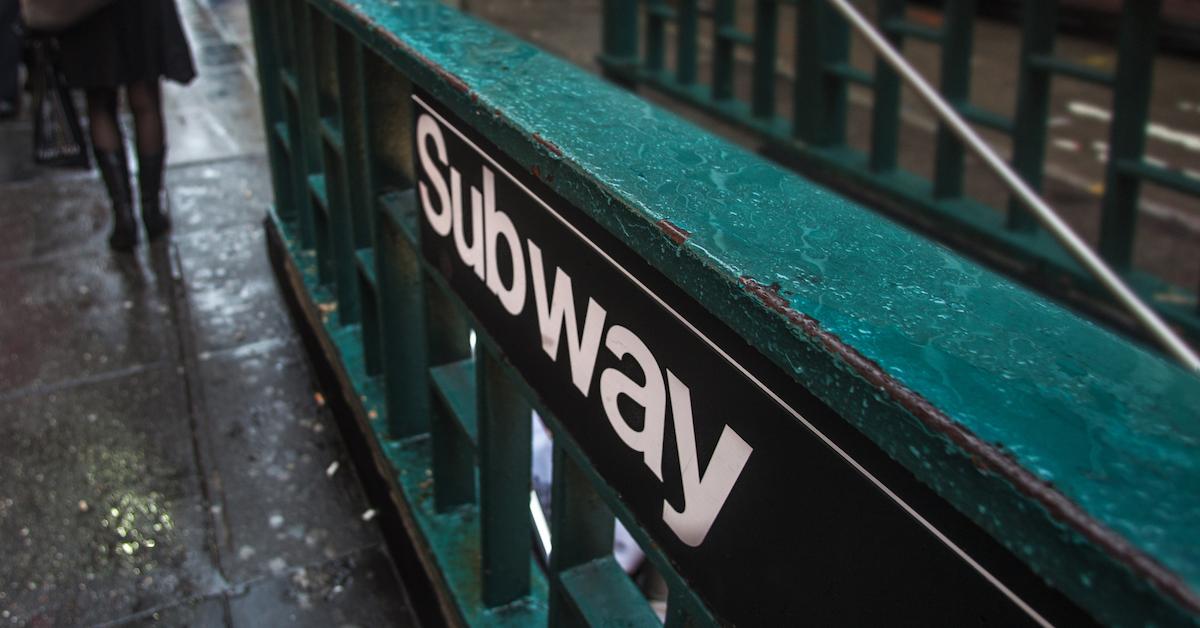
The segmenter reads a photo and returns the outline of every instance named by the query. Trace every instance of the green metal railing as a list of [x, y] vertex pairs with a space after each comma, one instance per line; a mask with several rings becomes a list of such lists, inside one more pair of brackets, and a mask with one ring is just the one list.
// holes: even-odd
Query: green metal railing
[[[1193, 375], [775, 165], [746, 153], [550, 55], [432, 0], [250, 0], [275, 197], [266, 229], [285, 289], [293, 295], [371, 449], [360, 465], [383, 475], [395, 510], [448, 623], [472, 625], [658, 625], [660, 620], [612, 556], [614, 522], [624, 524], [668, 586], [667, 626], [910, 622], [1076, 623], [1090, 617], [1113, 623], [1195, 624], [1200, 620], [1198, 532], [1197, 461], [1199, 386]], [[554, 435], [550, 558], [538, 555], [530, 514], [531, 420], [535, 409]]]
[[[610, 0], [606, 1], [604, 51], [599, 60], [608, 76], [627, 85], [648, 85], [769, 138], [773, 152], [860, 193], [889, 199], [886, 203], [974, 254], [995, 250], [1033, 266], [1028, 276], [1040, 280], [1055, 298], [1071, 298], [1058, 281], [1064, 278], [1094, 297], [1106, 298], [1103, 287], [1046, 233], [1015, 197], [1006, 207], [991, 207], [966, 190], [966, 155], [963, 144], [943, 121], [937, 128], [933, 173], [929, 179], [901, 168], [901, 79], [882, 59], [870, 73], [850, 64], [850, 29], [826, 0], [755, 0], [752, 31], [739, 31], [736, 21], [737, 0], [717, 0], [704, 12], [696, 0], [682, 0], [668, 5], [665, 0]], [[1152, 306], [1194, 340], [1200, 337], [1200, 304], [1194, 291], [1132, 267], [1142, 185], [1147, 182], [1200, 199], [1200, 181], [1145, 159], [1145, 144], [1162, 0], [1123, 2], [1115, 71], [1102, 70], [1055, 55], [1059, 0], [1026, 0], [1022, 6], [1015, 113], [1011, 118], [979, 107], [970, 101], [971, 67], [977, 0], [943, 0], [940, 28], [908, 20], [905, 0], [876, 0], [875, 23], [893, 45], [901, 48], [908, 39], [932, 43], [940, 48], [940, 93], [962, 117], [982, 128], [1009, 136], [1012, 146], [1012, 167], [1035, 190], [1042, 189], [1053, 83], [1058, 76], [1111, 89], [1113, 106], [1097, 251]], [[851, 147], [847, 140], [848, 92], [852, 84], [872, 90], [869, 146], [864, 152]], [[782, 28], [795, 33], [796, 51], [791, 112], [778, 112], [778, 38]], [[751, 50], [749, 96], [741, 98], [734, 87], [738, 48]], [[699, 74], [700, 32], [712, 33], [711, 52], [703, 57], [709, 76]], [[780, 23], [780, 5], [794, 5], [796, 25]], [[668, 67], [664, 48], [669, 38], [675, 43], [673, 67]]]

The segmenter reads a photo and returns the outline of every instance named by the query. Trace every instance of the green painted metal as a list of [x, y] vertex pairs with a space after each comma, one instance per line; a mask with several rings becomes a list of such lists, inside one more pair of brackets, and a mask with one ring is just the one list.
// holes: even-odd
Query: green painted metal
[[[959, 112], [969, 103], [970, 91], [970, 65], [973, 47], [973, 29], [976, 10], [976, 0], [947, 0], [944, 13], [944, 47], [941, 66], [941, 93]], [[933, 197], [939, 200], [960, 198], [963, 194], [964, 158], [966, 151], [946, 123], [940, 123], [937, 134], [935, 174], [933, 184]]]
[[775, 101], [777, 42], [778, 26], [777, 22], [778, 4], [776, 0], [756, 0], [754, 16], [755, 32], [753, 52], [752, 91], [751, 112], [755, 117], [769, 119], [774, 117]]
[[481, 347], [476, 353], [476, 392], [478, 403], [482, 537], [481, 548], [481, 567], [483, 582], [483, 603], [489, 608], [506, 605], [527, 596], [530, 590], [530, 542], [532, 535], [528, 507], [531, 466], [531, 405], [508, 380], [508, 375], [491, 349]]
[[[889, 173], [897, 167], [899, 147], [900, 115], [900, 93], [901, 81], [899, 75], [882, 60], [878, 58], [874, 75], [873, 83], [875, 99], [872, 114], [870, 157], [870, 168], [877, 173]], [[885, 33], [889, 41], [899, 49], [903, 44], [903, 30], [895, 27], [903, 18], [906, 4], [904, 0], [883, 0], [878, 4], [879, 20], [886, 25], [891, 23], [893, 28], [886, 28]]]
[[[342, 112], [342, 151], [308, 152], [323, 140], [311, 51], [297, 55], [294, 67], [273, 67], [286, 45], [266, 34], [258, 43], [264, 90], [265, 120], [288, 128], [271, 155], [274, 175], [296, 206], [276, 211], [270, 224], [297, 279], [299, 296], [356, 407], [374, 431], [374, 446], [390, 467], [404, 522], [452, 620], [471, 625], [517, 626], [646, 619], [602, 552], [614, 516], [629, 529], [671, 588], [670, 625], [718, 623], [643, 530], [532, 388], [496, 354], [494, 341], [481, 332], [469, 377], [471, 314], [419, 254], [412, 178], [410, 85], [418, 85], [515, 160], [537, 170], [557, 193], [619, 239], [936, 492], [1057, 587], [1104, 621], [1114, 623], [1196, 623], [1200, 617], [1200, 496], [1181, 487], [1200, 486], [1199, 384], [1193, 375], [1014, 284], [796, 175], [721, 140], [552, 56], [431, 0], [309, 0], [284, 3], [251, 0], [256, 25], [274, 22], [284, 32], [308, 32], [324, 21], [352, 51], [334, 56], [338, 74], [361, 68], [365, 94], [343, 85], [327, 95]], [[365, 325], [342, 325], [340, 295], [319, 269], [337, 254], [320, 242], [336, 215], [359, 221], [366, 212], [373, 255], [354, 250], [359, 286], [380, 311], [379, 338], [371, 340]], [[537, 408], [556, 437], [554, 553], [545, 572], [531, 556], [528, 508], [529, 407]], [[809, 24], [817, 61], [799, 69], [817, 96], [804, 105], [826, 123], [844, 114], [845, 79], [831, 75], [828, 68], [845, 57], [845, 27], [822, 31]], [[922, 400], [957, 433], [994, 450], [1038, 484], [1035, 492], [1007, 468], [985, 467], [964, 444], [916, 416], [895, 389]], [[479, 502], [463, 494], [439, 504], [437, 483], [465, 485], [471, 394], [477, 407]], [[341, 181], [364, 189], [339, 194], [360, 208], [320, 207], [330, 174], [361, 150], [367, 172]], [[869, 174], [865, 157], [846, 157], [837, 124], [805, 131], [830, 160]], [[381, 376], [371, 377], [366, 342], [380, 342]], [[768, 302], [746, 290], [749, 281], [778, 288]], [[681, 245], [662, 232], [662, 219], [691, 235]], [[370, 133], [349, 132], [352, 107]], [[821, 15], [822, 4], [803, 0], [799, 14]], [[910, 190], [921, 188], [898, 173], [889, 179]], [[971, 206], [944, 204], [966, 216]], [[1051, 494], [1065, 510], [1046, 508]]]
[[[638, 63], [638, 23], [637, 8], [638, 0], [603, 0], [604, 22], [603, 44], [605, 73], [608, 78], [623, 84], [632, 84], [631, 80]], [[661, 55], [661, 37], [659, 41]]]
[[[664, 0], [650, 0], [647, 10], [646, 45], [646, 60], [645, 67], [650, 72], [661, 71], [665, 64], [665, 31], [667, 18], [674, 16], [674, 12], [669, 8]], [[625, 13], [633, 15], [636, 21], [636, 13], [634, 8], [627, 8]]]
[[[1037, 63], [1036, 58], [1052, 56], [1054, 49], [1059, 0], [1026, 1], [1023, 6], [1020, 60], [1013, 139], [1013, 168], [1035, 191], [1041, 189], [1044, 165], [1052, 73], [1044, 64]], [[1013, 230], [1030, 232], [1037, 229], [1036, 219], [1014, 198], [1009, 201], [1007, 227]]]
[[1101, 213], [1101, 232], [1099, 252], [1107, 262], [1117, 268], [1128, 269], [1132, 264], [1133, 245], [1141, 180], [1136, 171], [1122, 170], [1121, 164], [1129, 160], [1141, 161], [1144, 152], [1156, 45], [1156, 32], [1162, 0], [1145, 0], [1125, 4], [1121, 22], [1113, 120], [1110, 131], [1109, 158], [1106, 181], [1106, 192]]
[[676, 24], [677, 28], [676, 43], [676, 81], [682, 85], [689, 85], [695, 82], [697, 75], [697, 44], [698, 13], [697, 0], [679, 0], [678, 4]]
[[436, 481], [433, 487], [437, 512], [445, 512], [476, 501], [476, 444], [478, 440], [478, 415], [474, 361], [464, 360], [431, 369], [431, 380], [437, 399], [432, 428], [433, 452], [432, 471]]
[[[1055, 244], [1048, 243], [1033, 217], [1013, 198], [1003, 207], [992, 207], [964, 193], [962, 145], [944, 125], [938, 129], [933, 178], [928, 180], [896, 168], [898, 81], [886, 64], [877, 62], [874, 72], [863, 71], [849, 64], [847, 23], [821, 0], [791, 0], [797, 15], [793, 111], [781, 118], [774, 109], [777, 0], [755, 0], [755, 33], [744, 34], [728, 26], [733, 4], [714, 4], [711, 90], [702, 85], [681, 86], [654, 47], [674, 12], [659, 0], [647, 0], [649, 49], [640, 69], [623, 66], [625, 75], [763, 136], [768, 142], [768, 152], [832, 185], [881, 201], [881, 210], [931, 231], [958, 249], [991, 261], [999, 254], [1016, 261], [1017, 277], [1107, 323], [1140, 336], [1102, 304], [1110, 298], [1101, 287]], [[978, 4], [975, 0], [945, 0], [942, 6], [943, 27], [933, 28], [905, 19], [902, 0], [875, 0], [879, 26], [897, 44], [907, 36], [941, 46], [941, 92], [967, 121], [1013, 137], [1013, 168], [1035, 189], [1040, 188], [1044, 172], [1050, 93], [1056, 76], [1113, 88], [1115, 106], [1127, 113], [1115, 117], [1110, 133], [1123, 155], [1109, 161], [1102, 206], [1104, 228], [1100, 250], [1150, 305], [1193, 340], [1200, 340], [1200, 299], [1196, 290], [1175, 285], [1131, 267], [1141, 182], [1148, 181], [1200, 198], [1200, 187], [1182, 175], [1143, 163], [1144, 131], [1152, 76], [1149, 68], [1153, 58], [1161, 2], [1126, 4], [1118, 50], [1117, 74], [1084, 66], [1054, 55], [1059, 0], [1027, 0], [1022, 3], [1021, 47], [1015, 62], [1019, 70], [1013, 119], [978, 107], [969, 101], [973, 24]], [[852, 82], [874, 90], [870, 148], [865, 154], [846, 146], [847, 87]], [[738, 100], [731, 89], [734, 44], [751, 46], [756, 51], [751, 68], [754, 88], [749, 98]], [[1178, 307], [1181, 299], [1196, 306]]]
[[737, 36], [735, 20], [735, 0], [716, 0], [714, 7], [714, 26], [716, 37], [714, 44], [713, 62], [712, 95], [714, 101], [722, 101], [732, 98], [734, 94], [733, 74], [734, 70], [734, 58], [737, 42]]
[[845, 141], [847, 94], [847, 79], [834, 72], [833, 68], [847, 64], [849, 53], [849, 27], [821, 0], [800, 0], [797, 6], [797, 76], [794, 87], [795, 108], [792, 120], [792, 132], [795, 138], [805, 144], [820, 147], [841, 146]]
[[[637, 619], [658, 622], [646, 605], [637, 603], [642, 595], [611, 561], [614, 521], [605, 503], [591, 487], [591, 480], [559, 445], [554, 449], [553, 466], [554, 470], [552, 504], [562, 512], [553, 517], [555, 527], [550, 532], [557, 549], [552, 553], [550, 568], [554, 573], [574, 572], [575, 578], [556, 579], [551, 589], [550, 616], [552, 624], [562, 626], [601, 624], [605, 613], [614, 608], [629, 611], [628, 625], [637, 625]], [[603, 592], [602, 596], [596, 596], [594, 592]]]

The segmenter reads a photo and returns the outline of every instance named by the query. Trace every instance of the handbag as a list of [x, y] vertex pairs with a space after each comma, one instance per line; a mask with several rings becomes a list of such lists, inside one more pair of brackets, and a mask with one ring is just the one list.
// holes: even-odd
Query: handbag
[[90, 161], [78, 114], [70, 91], [64, 84], [54, 63], [48, 39], [41, 38], [31, 41], [32, 65], [29, 69], [32, 91], [33, 137], [34, 163], [51, 166], [73, 168], [90, 168]]
[[23, 21], [30, 29], [47, 32], [55, 32], [63, 30], [78, 23], [84, 19], [112, 2], [114, 0], [20, 0], [20, 8]]

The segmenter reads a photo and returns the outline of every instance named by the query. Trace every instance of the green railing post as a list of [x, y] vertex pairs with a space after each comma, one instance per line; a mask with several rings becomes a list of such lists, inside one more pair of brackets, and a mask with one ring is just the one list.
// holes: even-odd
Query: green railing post
[[322, 157], [322, 171], [325, 186], [328, 221], [334, 259], [335, 284], [337, 299], [337, 321], [343, 326], [359, 324], [360, 320], [359, 275], [357, 268], [353, 213], [348, 183], [349, 175], [345, 158], [345, 142], [343, 132], [342, 93], [339, 83], [339, 57], [337, 45], [337, 27], [331, 20], [319, 19], [310, 24], [311, 40], [315, 45], [314, 53], [316, 72], [314, 84], [317, 96], [319, 133]]
[[330, 231], [327, 189], [325, 199], [318, 198], [318, 188], [312, 184], [318, 182], [324, 187], [324, 165], [322, 161], [322, 142], [320, 129], [320, 112], [317, 82], [317, 56], [312, 45], [313, 25], [312, 14], [318, 10], [302, 0], [298, 0], [293, 13], [293, 36], [296, 47], [297, 66], [295, 70], [295, 78], [299, 95], [299, 126], [301, 131], [298, 135], [301, 150], [304, 176], [302, 180], [308, 198], [313, 227], [318, 275], [323, 285], [336, 284], [337, 278], [333, 240]]
[[341, 128], [345, 143], [344, 158], [349, 176], [348, 181], [349, 198], [353, 219], [355, 251], [373, 246], [376, 223], [373, 202], [369, 195], [368, 133], [366, 107], [366, 82], [363, 46], [347, 32], [338, 30], [338, 85], [341, 101]]
[[348, 31], [338, 30], [338, 84], [341, 100], [341, 126], [344, 142], [343, 156], [347, 178], [348, 201], [352, 218], [354, 252], [359, 289], [365, 369], [368, 375], [375, 376], [383, 372], [382, 319], [377, 285], [367, 280], [370, 273], [377, 274], [374, 264], [374, 247], [376, 226], [368, 150], [367, 102], [363, 47]]
[[[941, 94], [953, 105], [960, 110], [970, 103], [970, 81], [974, 18], [976, 13], [976, 0], [947, 0], [944, 11], [944, 39], [941, 62]], [[935, 199], [945, 199], [960, 198], [963, 193], [964, 162], [964, 146], [945, 123], [939, 123], [936, 142], [936, 156], [933, 192]]]
[[[431, 362], [426, 319], [425, 286], [420, 255], [410, 237], [389, 221], [381, 221], [376, 252], [381, 315], [383, 320], [382, 333], [383, 372], [389, 436], [396, 440], [429, 432], [430, 400], [428, 369]], [[439, 345], [438, 357], [453, 357], [454, 353]], [[410, 191], [406, 198], [413, 199]]]
[[605, 77], [619, 84], [631, 87], [636, 81], [638, 58], [638, 0], [604, 0], [603, 5], [602, 71]]
[[550, 626], [585, 625], [570, 603], [558, 576], [569, 569], [611, 555], [613, 550], [614, 519], [607, 506], [593, 489], [586, 475], [566, 453], [561, 445], [555, 443], [553, 451], [553, 462], [551, 532], [553, 547], [550, 559], [550, 570], [556, 577], [551, 578]]
[[827, 71], [830, 66], [845, 62], [848, 57], [849, 38], [848, 25], [822, 0], [800, 0], [797, 7], [798, 31], [796, 58], [797, 75], [794, 87], [793, 131], [796, 139], [813, 146], [827, 147], [843, 144], [845, 136], [847, 93], [845, 81]]
[[[435, 511], [444, 512], [476, 502], [476, 458], [474, 445], [460, 427], [459, 420], [464, 419], [473, 422], [475, 417], [455, 417], [456, 408], [440, 395], [435, 396], [431, 430], [432, 444], [432, 464]], [[454, 387], [446, 392], [469, 390], [474, 385], [474, 381], [466, 381], [473, 373], [473, 369], [450, 367], [447, 376], [451, 374], [459, 378]], [[461, 403], [456, 407], [461, 410], [465, 404]]]
[[716, 0], [714, 8], [714, 45], [712, 75], [712, 96], [715, 101], [727, 100], [733, 97], [734, 91], [733, 86], [734, 58], [736, 42], [730, 35], [730, 31], [735, 27], [735, 5], [734, 0]]
[[1162, 0], [1141, 0], [1125, 3], [1120, 28], [1113, 117], [1111, 126], [1105, 191], [1102, 208], [1099, 252], [1106, 261], [1120, 269], [1131, 268], [1137, 221], [1137, 215], [1141, 182], [1140, 177], [1123, 169], [1127, 164], [1141, 164], [1144, 151], [1153, 77], [1154, 58], [1157, 50], [1157, 31]]
[[768, 120], [774, 117], [776, 93], [775, 88], [776, 82], [775, 73], [777, 53], [778, 13], [777, 0], [755, 0], [753, 54], [752, 91], [752, 113], [755, 117]]
[[677, 55], [676, 80], [682, 85], [688, 86], [695, 83], [697, 75], [697, 0], [679, 0], [678, 4], [677, 35]]
[[[1026, 0], [1022, 11], [1022, 38], [1013, 141], [1013, 168], [1032, 189], [1040, 191], [1043, 176], [1047, 127], [1050, 108], [1051, 71], [1035, 62], [1035, 57], [1050, 57], [1053, 53], [1057, 26], [1058, 0]], [[1037, 229], [1036, 219], [1014, 198], [1009, 203], [1007, 225], [1009, 229], [1028, 232]]]
[[298, 221], [300, 242], [307, 249], [315, 248], [318, 242], [314, 215], [316, 211], [308, 186], [312, 158], [304, 130], [304, 99], [299, 86], [299, 66], [305, 62], [296, 45], [296, 34], [301, 13], [307, 6], [295, 0], [285, 0], [280, 4], [281, 10], [277, 27], [282, 31], [280, 39], [283, 45], [281, 76], [287, 76], [285, 119], [291, 150], [291, 186], [289, 192], [295, 203], [295, 212]]
[[281, 48], [276, 31], [277, 13], [265, 8], [262, 0], [252, 0], [249, 5], [259, 83], [263, 122], [268, 137], [267, 146], [271, 169], [276, 211], [282, 220], [295, 223], [297, 217], [294, 203], [291, 197], [291, 183], [287, 175], [290, 171], [288, 148], [283, 144], [286, 140], [275, 131], [282, 124], [287, 124], [279, 75], [281, 64], [280, 56]]
[[482, 589], [483, 605], [488, 608], [505, 605], [527, 595], [530, 590], [531, 531], [529, 509], [531, 442], [531, 407], [510, 379], [503, 365], [481, 343], [476, 354], [476, 364], [479, 434]]
[[[875, 96], [872, 117], [870, 156], [869, 163], [872, 170], [878, 173], [888, 173], [896, 169], [899, 143], [900, 105], [900, 76], [881, 58], [877, 58], [874, 79], [874, 92]], [[888, 40], [899, 49], [903, 46], [903, 37], [894, 29], [888, 27], [891, 22], [903, 19], [905, 14], [905, 0], [880, 0], [877, 5], [878, 19]]]
[[665, 30], [667, 15], [671, 13], [671, 9], [666, 5], [665, 0], [648, 0], [647, 13], [645, 69], [653, 74], [663, 71], [665, 64]]

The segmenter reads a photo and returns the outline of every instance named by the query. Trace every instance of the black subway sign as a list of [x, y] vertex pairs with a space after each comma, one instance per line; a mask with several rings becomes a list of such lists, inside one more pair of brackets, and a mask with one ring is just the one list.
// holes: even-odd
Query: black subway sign
[[414, 132], [423, 253], [495, 341], [678, 570], [721, 621], [739, 624], [835, 621], [839, 623], [925, 621], [979, 622], [980, 618], [1035, 624], [1072, 609], [1023, 565], [719, 321], [623, 243], [424, 93], [414, 93]]

